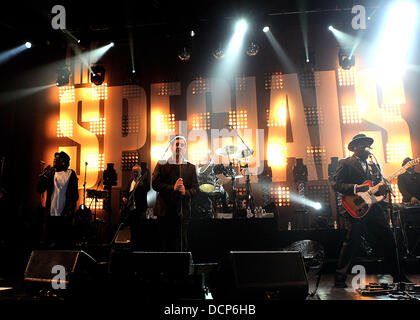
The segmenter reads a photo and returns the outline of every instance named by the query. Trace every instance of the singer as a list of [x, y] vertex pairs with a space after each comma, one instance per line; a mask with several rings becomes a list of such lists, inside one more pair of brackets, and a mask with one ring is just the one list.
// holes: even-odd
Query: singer
[[68, 248], [72, 245], [72, 238], [71, 231], [73, 218], [78, 198], [78, 179], [76, 174], [73, 170], [68, 168], [70, 164], [70, 159], [69, 155], [62, 151], [54, 154], [54, 158], [53, 167], [47, 166], [40, 175], [40, 178], [37, 185], [37, 191], [40, 193], [47, 192], [46, 205], [46, 242], [50, 247], [59, 249]]
[[184, 136], [178, 136], [170, 141], [170, 145], [172, 156], [167, 160], [158, 162], [152, 175], [152, 187], [158, 193], [154, 209], [154, 213], [158, 218], [159, 237], [161, 242], [161, 249], [164, 251], [188, 251], [188, 228], [191, 212], [191, 198], [198, 193], [198, 182], [195, 165], [189, 162], [185, 158], [187, 142]]
[[[384, 214], [384, 208], [381, 202], [373, 204], [368, 214], [364, 217], [359, 219], [354, 218], [348, 214], [344, 216], [346, 235], [340, 252], [338, 264], [335, 275], [335, 287], [347, 287], [345, 282], [347, 273], [351, 267], [361, 242], [361, 237], [362, 233], [366, 232], [370, 235], [374, 236], [383, 247], [385, 262], [388, 271], [392, 276], [394, 282], [410, 282], [398, 268], [398, 258], [394, 236], [388, 224]], [[334, 190], [344, 195], [355, 195], [360, 192], [368, 191], [370, 187], [364, 186], [360, 186], [367, 180], [371, 180], [376, 184], [379, 182], [377, 178], [381, 176], [379, 165], [366, 162], [371, 153], [369, 147], [373, 144], [374, 140], [364, 134], [358, 134], [352, 139], [348, 145], [348, 149], [355, 153], [350, 157], [340, 160], [334, 176], [333, 186]], [[385, 193], [386, 186], [380, 188], [379, 193]]]

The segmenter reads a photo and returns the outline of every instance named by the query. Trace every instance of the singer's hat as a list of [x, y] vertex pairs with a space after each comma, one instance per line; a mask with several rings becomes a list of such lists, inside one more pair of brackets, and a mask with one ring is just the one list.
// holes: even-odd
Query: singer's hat
[[373, 138], [368, 137], [364, 134], [361, 133], [354, 136], [348, 145], [348, 149], [353, 152], [355, 148], [360, 145], [369, 146], [370, 146], [373, 144], [374, 140]]

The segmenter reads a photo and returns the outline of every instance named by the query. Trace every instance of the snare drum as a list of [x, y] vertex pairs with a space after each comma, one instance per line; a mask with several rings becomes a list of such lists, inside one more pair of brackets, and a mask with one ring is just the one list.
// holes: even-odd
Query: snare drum
[[199, 188], [202, 192], [209, 193], [213, 192], [215, 190], [216, 184], [216, 179], [214, 175], [212, 172], [208, 174], [202, 174], [198, 176]]

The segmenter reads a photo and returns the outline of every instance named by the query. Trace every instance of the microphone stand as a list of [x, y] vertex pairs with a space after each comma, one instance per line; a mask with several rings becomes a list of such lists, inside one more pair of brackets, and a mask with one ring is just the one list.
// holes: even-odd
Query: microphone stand
[[[374, 157], [372, 153], [370, 153], [369, 157], [378, 174], [382, 181], [384, 181], [387, 188], [386, 190], [388, 199], [388, 208], [389, 218], [391, 222], [392, 222], [393, 215], [393, 211], [392, 194], [395, 198], [395, 195], [392, 189], [390, 184], [387, 180], [383, 175], [377, 162], [376, 157], [374, 162], [373, 157]], [[400, 255], [399, 253], [398, 244], [396, 238], [396, 228], [395, 223], [392, 223], [393, 234], [394, 241], [396, 250], [397, 270], [398, 274], [401, 275]]]
[[[246, 208], [250, 207], [252, 211], [253, 210], [255, 209], [253, 199], [250, 181], [248, 166], [248, 161], [247, 160], [246, 171], [247, 175], [246, 182], [246, 193], [247, 203]], [[234, 130], [236, 135], [241, 141], [245, 146], [249, 154], [246, 158], [249, 159], [247, 158], [251, 155], [253, 155], [254, 151], [250, 149], [236, 129]]]
[[[180, 214], [179, 212], [180, 218], [180, 250], [182, 253], [183, 249], [183, 197], [182, 193], [179, 193], [180, 201], [179, 199], [180, 210]], [[184, 160], [182, 155], [176, 155], [176, 160], [180, 160], [182, 161], [178, 164], [177, 164], [179, 167], [179, 178], [182, 179], [182, 164], [183, 160]]]

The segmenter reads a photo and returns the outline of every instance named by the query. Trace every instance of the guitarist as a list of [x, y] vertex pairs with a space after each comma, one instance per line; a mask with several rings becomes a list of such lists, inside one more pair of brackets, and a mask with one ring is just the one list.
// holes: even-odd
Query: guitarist
[[147, 201], [147, 194], [150, 189], [150, 177], [149, 172], [146, 166], [141, 167], [140, 165], [136, 164], [132, 168], [133, 179], [129, 183], [127, 187], [123, 192], [122, 197], [122, 202], [123, 206], [120, 218], [121, 222], [131, 227], [133, 239], [132, 240], [135, 244], [136, 231], [139, 226], [141, 219], [145, 218], [148, 206]]
[[[351, 267], [360, 244], [362, 231], [367, 232], [380, 240], [381, 244], [383, 245], [385, 262], [389, 273], [393, 276], [394, 282], [410, 282], [404, 275], [398, 272], [398, 258], [394, 236], [388, 224], [380, 201], [383, 200], [384, 196], [380, 196], [371, 199], [374, 203], [367, 215], [362, 218], [354, 218], [349, 214], [345, 214], [345, 223], [346, 235], [339, 255], [339, 259], [334, 280], [335, 287], [346, 288], [346, 275]], [[369, 190], [369, 186], [361, 186], [367, 180], [371, 180], [375, 182], [379, 182], [377, 178], [379, 169], [367, 162], [370, 152], [369, 150], [374, 140], [364, 134], [357, 134], [348, 145], [348, 149], [355, 153], [350, 157], [340, 160], [336, 171], [333, 177], [334, 180], [332, 184], [334, 190], [344, 195], [355, 195]], [[386, 193], [386, 185], [380, 187], [379, 194]]]
[[54, 158], [53, 167], [47, 166], [40, 175], [36, 190], [40, 193], [47, 191], [46, 207], [47, 219], [46, 223], [47, 243], [52, 247], [61, 248], [70, 246], [72, 242], [72, 223], [77, 201], [79, 197], [78, 190], [78, 179], [74, 170], [69, 169], [70, 159], [69, 155], [63, 151], [55, 153]]
[[[398, 187], [400, 191], [403, 196], [403, 202], [408, 203], [412, 205], [420, 205], [420, 173], [416, 172], [414, 166], [407, 169], [405, 173], [401, 174], [398, 178]], [[403, 160], [402, 166], [406, 165], [406, 164], [412, 160], [412, 159], [408, 157]]]

